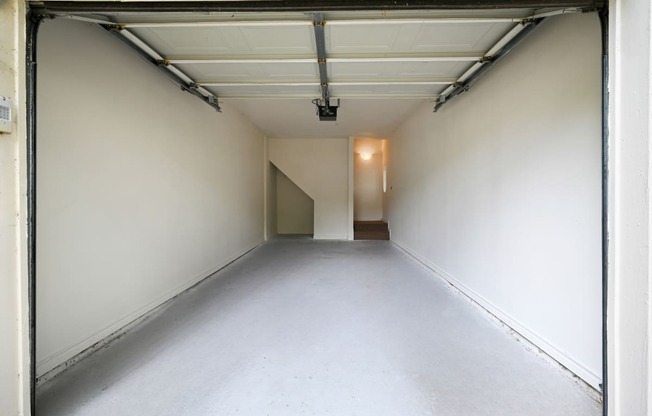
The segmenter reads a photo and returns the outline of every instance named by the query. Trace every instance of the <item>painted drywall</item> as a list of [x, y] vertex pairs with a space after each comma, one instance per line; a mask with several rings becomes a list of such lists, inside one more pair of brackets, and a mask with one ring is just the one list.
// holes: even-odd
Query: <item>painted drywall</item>
[[314, 201], [314, 239], [347, 239], [349, 226], [348, 204], [349, 164], [349, 138], [319, 139], [302, 139], [268, 138], [269, 159], [274, 165]]
[[0, 96], [8, 97], [13, 100], [13, 128], [11, 133], [0, 133], [0, 332], [2, 339], [0, 343], [0, 415], [13, 416], [29, 413], [29, 376], [27, 283], [28, 279], [26, 263], [26, 201], [25, 197], [26, 173], [24, 161], [26, 160], [25, 85], [25, 58], [24, 19], [25, 7], [24, 2], [15, 0], [0, 1]]
[[[390, 190], [390, 172], [388, 166], [389, 162], [389, 141], [386, 139], [382, 139], [382, 162], [384, 178], [382, 199], [383, 221], [389, 222], [388, 214], [389, 210], [388, 205], [389, 199], [388, 195]], [[389, 226], [391, 233], [391, 223]]]
[[278, 234], [277, 230], [278, 230], [277, 222], [278, 218], [277, 209], [278, 204], [277, 197], [277, 176], [279, 172], [277, 168], [267, 160], [265, 162], [265, 168], [267, 171], [267, 178], [266, 176], [267, 185], [265, 190], [266, 210], [265, 214], [266, 222], [266, 239], [268, 240], [273, 238]]
[[277, 209], [277, 230], [278, 234], [299, 234], [312, 235], [314, 232], [314, 201], [285, 175], [278, 170], [276, 177]]
[[389, 216], [393, 240], [596, 388], [601, 380], [601, 73], [599, 20], [595, 14], [558, 16], [545, 22], [469, 91], [448, 103], [434, 115], [431, 104], [425, 105], [402, 124], [390, 140], [389, 167], [390, 171]]
[[[381, 220], [383, 216], [382, 164], [383, 160], [381, 139], [355, 139], [354, 166], [354, 219], [358, 221]], [[363, 160], [361, 156], [364, 154], [371, 155], [370, 160]]]
[[46, 21], [41, 28], [39, 50], [38, 244], [37, 365], [41, 375], [218, 269], [263, 241], [263, 135], [248, 121], [225, 105], [221, 115], [191, 95], [183, 92], [104, 30], [92, 24], [64, 20]]
[[609, 251], [608, 274], [609, 278], [608, 303], [608, 414], [617, 416], [638, 415], [652, 416], [652, 361], [650, 352], [652, 320], [651, 277], [650, 188], [650, 157], [652, 150], [652, 108], [650, 104], [652, 93], [652, 6], [649, 0], [611, 1], [609, 5], [609, 164]]

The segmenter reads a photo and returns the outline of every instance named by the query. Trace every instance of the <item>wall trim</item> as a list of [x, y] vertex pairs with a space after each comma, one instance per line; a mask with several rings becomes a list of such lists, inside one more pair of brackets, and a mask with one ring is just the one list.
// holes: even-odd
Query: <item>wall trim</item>
[[352, 135], [348, 139], [348, 223], [347, 232], [348, 234], [347, 239], [353, 241], [354, 239], [354, 168], [354, 151], [355, 139]]
[[255, 249], [265, 242], [261, 241], [251, 245], [212, 268], [195, 276], [190, 280], [178, 286], [142, 307], [125, 316], [113, 324], [102, 329], [91, 335], [76, 342], [37, 362], [37, 381], [39, 385], [53, 378], [71, 366], [117, 340], [141, 323], [153, 317], [164, 310], [178, 296], [194, 287]]
[[581, 385], [597, 400], [601, 400], [600, 385], [601, 381], [600, 377], [580, 363], [565, 354], [555, 346], [517, 320], [511, 317], [501, 309], [462, 283], [437, 265], [431, 262], [421, 254], [413, 250], [406, 244], [397, 240], [390, 241], [411, 259], [419, 263], [439, 278], [457, 293], [464, 297], [493, 320], [497, 320], [508, 332], [529, 350], [544, 358], [549, 362], [565, 372]]

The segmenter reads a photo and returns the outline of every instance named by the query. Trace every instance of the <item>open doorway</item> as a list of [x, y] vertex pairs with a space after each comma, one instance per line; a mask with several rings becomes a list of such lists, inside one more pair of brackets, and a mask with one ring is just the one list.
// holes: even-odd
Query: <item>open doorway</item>
[[353, 193], [354, 205], [354, 240], [390, 240], [389, 229], [383, 207], [385, 198], [387, 165], [386, 164], [386, 139], [362, 138], [356, 138], [354, 142], [354, 189]]

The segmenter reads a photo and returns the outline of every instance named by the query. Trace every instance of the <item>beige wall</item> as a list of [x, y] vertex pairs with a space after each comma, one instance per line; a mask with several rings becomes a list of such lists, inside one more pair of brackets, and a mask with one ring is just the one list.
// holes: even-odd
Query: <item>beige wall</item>
[[300, 139], [270, 138], [268, 141], [269, 159], [275, 166], [289, 178], [314, 201], [314, 239], [347, 239], [349, 226], [348, 203], [349, 173], [349, 139]]
[[393, 239], [501, 319], [596, 388], [601, 381], [601, 73], [599, 21], [596, 14], [558, 16], [543, 23], [471, 90], [448, 103], [435, 115], [430, 104], [426, 104], [402, 124], [390, 142], [390, 186], [389, 215]]
[[276, 176], [277, 220], [277, 234], [299, 234], [312, 235], [314, 232], [314, 201], [285, 175], [278, 170]]
[[42, 23], [39, 48], [38, 251], [37, 373], [45, 373], [215, 271], [263, 241], [263, 135], [245, 119], [225, 106], [221, 115], [191, 95], [183, 92], [105, 31], [95, 25], [61, 19]]
[[0, 96], [10, 97], [13, 101], [14, 123], [12, 133], [0, 134], [0, 338], [0, 414], [10, 416], [25, 414], [29, 409], [29, 395], [28, 372], [29, 357], [27, 347], [28, 338], [26, 246], [25, 164], [25, 111], [24, 4], [19, 1], [8, 0], [0, 2]]
[[278, 217], [277, 209], [278, 205], [277, 194], [277, 176], [279, 172], [275, 166], [266, 160], [265, 163], [265, 168], [267, 171], [267, 176], [266, 178], [267, 184], [265, 192], [266, 208], [265, 216], [266, 222], [266, 239], [271, 239], [278, 234], [278, 227], [277, 223]]

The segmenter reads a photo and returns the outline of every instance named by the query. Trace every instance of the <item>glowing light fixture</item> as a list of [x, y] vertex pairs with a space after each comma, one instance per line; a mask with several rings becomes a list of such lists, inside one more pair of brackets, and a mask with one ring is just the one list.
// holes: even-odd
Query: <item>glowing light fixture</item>
[[371, 159], [372, 158], [372, 154], [370, 153], [366, 153], [360, 153], [360, 155], [361, 159], [367, 161]]

